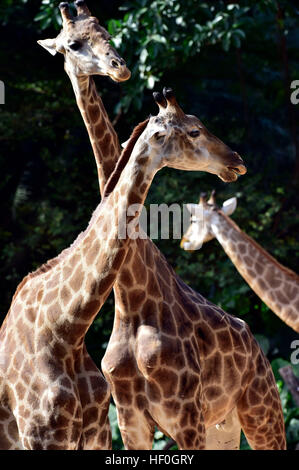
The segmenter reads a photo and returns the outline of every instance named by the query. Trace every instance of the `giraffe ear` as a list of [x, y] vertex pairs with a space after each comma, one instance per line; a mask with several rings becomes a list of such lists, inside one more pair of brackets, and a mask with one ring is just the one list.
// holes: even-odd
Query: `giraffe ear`
[[122, 148], [126, 148], [127, 145], [130, 139], [128, 139], [128, 140], [122, 143], [121, 146]]
[[235, 210], [237, 206], [237, 199], [238, 198], [234, 197], [227, 200], [223, 203], [222, 210], [227, 216], [230, 216]]
[[50, 54], [54, 56], [57, 52], [56, 45], [56, 39], [46, 39], [44, 40], [38, 40], [37, 43], [46, 49]]

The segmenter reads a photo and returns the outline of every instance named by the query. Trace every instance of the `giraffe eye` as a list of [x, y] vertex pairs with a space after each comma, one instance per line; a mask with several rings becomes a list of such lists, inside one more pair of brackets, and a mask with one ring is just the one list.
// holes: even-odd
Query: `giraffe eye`
[[79, 50], [82, 46], [82, 44], [78, 41], [73, 41], [73, 42], [69, 44], [70, 49], [74, 50], [75, 51]]
[[198, 137], [200, 135], [200, 131], [197, 129], [195, 129], [189, 132], [189, 136], [193, 138]]

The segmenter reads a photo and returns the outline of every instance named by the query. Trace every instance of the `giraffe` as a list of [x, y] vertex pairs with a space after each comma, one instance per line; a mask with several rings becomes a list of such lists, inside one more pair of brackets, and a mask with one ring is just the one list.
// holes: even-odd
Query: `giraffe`
[[[130, 242], [126, 259], [119, 274], [121, 281], [128, 288], [122, 290], [122, 295], [130, 309], [124, 310], [116, 309], [113, 330], [102, 363], [102, 370], [110, 386], [117, 409], [119, 426], [126, 449], [151, 449], [155, 426], [175, 441], [180, 449], [205, 449], [205, 431], [229, 417], [233, 420], [236, 415], [250, 445], [255, 449], [284, 449], [286, 445], [282, 409], [279, 395], [271, 367], [245, 322], [226, 313], [183, 283], [158, 250], [154, 250], [150, 244], [139, 245], [139, 251], [134, 253], [134, 245]], [[190, 159], [190, 138], [198, 140], [199, 148], [209, 148], [211, 136], [199, 120], [184, 114], [172, 95], [165, 90], [166, 103], [161, 97], [156, 96], [160, 109], [157, 121], [160, 126], [169, 127], [169, 119], [187, 158]], [[171, 145], [164, 130], [157, 138], [166, 149]], [[212, 166], [205, 170], [223, 176], [223, 172]], [[149, 270], [143, 269], [142, 255], [146, 260], [152, 275], [148, 277]], [[186, 140], [185, 128], [188, 122], [193, 123]], [[184, 168], [184, 158], [182, 163], [177, 160], [177, 168]], [[177, 144], [174, 151], [181, 153]], [[244, 173], [243, 165], [238, 171]], [[227, 180], [233, 176], [226, 173]], [[232, 162], [225, 169], [231, 168]]]
[[282, 265], [275, 259], [254, 240], [238, 227], [229, 217], [234, 211], [237, 205], [236, 197], [231, 198], [224, 202], [221, 209], [216, 204], [215, 191], [213, 191], [208, 201], [205, 194], [200, 197], [199, 204], [191, 204], [187, 205], [192, 217], [192, 222], [181, 242], [181, 247], [187, 250], [194, 250], [200, 248], [204, 242], [216, 238], [239, 272], [253, 290], [278, 317], [297, 332], [299, 332], [299, 277], [296, 273]]
[[[69, 62], [73, 65], [72, 77], [77, 77], [76, 90], [80, 88], [93, 94], [94, 83], [87, 83], [78, 59], [78, 41], [84, 51], [84, 70], [88, 69], [91, 73], [109, 76], [116, 82], [126, 81], [130, 76], [130, 72], [124, 61], [109, 43], [109, 35], [98, 23], [97, 19], [91, 16], [83, 1], [77, 0], [76, 5], [78, 17], [72, 22], [68, 10], [68, 4], [64, 3], [60, 4], [63, 20], [63, 29], [56, 39], [37, 41], [53, 55], [58, 51], [64, 54], [67, 71], [72, 68], [68, 67]], [[83, 413], [84, 430], [82, 434], [80, 446], [84, 448], [111, 448], [111, 434], [107, 414], [110, 398], [110, 389], [103, 376], [97, 369], [86, 350], [84, 345], [74, 364], [77, 369], [75, 374], [77, 383], [69, 391], [68, 379], [62, 379], [62, 383], [70, 395], [74, 393], [65, 414], [77, 413], [74, 426], [74, 439], [81, 420]], [[21, 440], [16, 419], [9, 406], [4, 406], [0, 420], [2, 424], [0, 432], [0, 448], [30, 448], [40, 444], [32, 444]], [[26, 366], [29, 370], [24, 372], [24, 376], [16, 386], [15, 399], [25, 393], [27, 385], [32, 393], [32, 400], [35, 400], [39, 385], [34, 383], [28, 374], [31, 366]], [[103, 121], [103, 139], [105, 145], [105, 131], [108, 130], [111, 139], [110, 149], [119, 148], [118, 139], [108, 119], [106, 129]], [[64, 448], [66, 438], [57, 425], [57, 441], [54, 448]], [[46, 341], [46, 335], [50, 339], [51, 333], [46, 326], [37, 341]], [[4, 347], [5, 342], [1, 341], [0, 350], [2, 360], [6, 364], [8, 359]], [[109, 146], [103, 145], [107, 166], [103, 168], [108, 169], [109, 154]], [[95, 116], [95, 111], [90, 102], [89, 114]], [[73, 367], [68, 365], [70, 377], [74, 377]], [[60, 348], [59, 344], [53, 343], [53, 352]], [[71, 448], [72, 444], [68, 436], [66, 448]], [[23, 409], [26, 420], [30, 415], [29, 411]], [[3, 325], [1, 332], [2, 339], [7, 326]], [[21, 357], [15, 356], [15, 362], [21, 364]], [[53, 395], [53, 403], [57, 409], [56, 399]], [[102, 154], [98, 152], [98, 159], [102, 159]], [[108, 175], [100, 175], [103, 181]], [[97, 97], [102, 108], [104, 109], [101, 100]], [[62, 393], [57, 385], [56, 392]], [[41, 298], [37, 297], [35, 302], [40, 302]], [[22, 291], [22, 282], [18, 289]], [[30, 303], [34, 304], [34, 300], [30, 299]], [[32, 305], [29, 309], [33, 313]], [[72, 361], [71, 354], [68, 361]], [[94, 419], [90, 418], [93, 413]], [[111, 167], [116, 163], [113, 161]], [[99, 165], [97, 170], [101, 171]], [[96, 427], [94, 421], [98, 422]], [[42, 297], [42, 292], [38, 295]]]
[[[75, 4], [78, 15], [74, 18], [70, 13], [68, 3], [60, 4], [60, 9], [63, 19], [63, 32], [55, 39], [40, 40], [37, 42], [53, 55], [59, 52], [63, 52], [65, 60], [64, 67], [71, 81], [75, 95], [77, 104], [88, 132], [95, 158], [98, 175], [100, 190], [101, 194], [108, 178], [118, 159], [120, 152], [120, 147], [117, 136], [111, 124], [101, 99], [97, 92], [95, 84], [91, 74], [95, 74], [95, 67], [85, 61], [84, 54], [84, 44], [81, 38], [87, 36], [87, 31], [90, 27], [90, 12], [83, 0], [78, 0]], [[226, 417], [226, 423], [216, 427], [214, 431], [210, 428], [207, 433], [207, 449], [229, 448], [229, 443], [233, 449], [237, 448], [240, 437], [240, 427], [235, 432], [235, 439], [231, 437], [232, 424], [235, 420], [234, 416]], [[114, 288], [116, 309], [130, 313], [130, 306], [122, 293], [127, 290], [127, 282], [123, 283], [119, 275]], [[135, 263], [130, 267], [131, 273], [137, 275], [138, 265], [142, 264], [141, 270], [147, 270], [147, 277], [150, 281], [153, 274], [151, 267], [147, 265], [147, 260], [143, 255], [144, 250], [140, 249], [138, 260], [136, 256]], [[107, 32], [103, 32], [103, 36], [97, 35], [95, 43], [99, 45], [93, 58], [96, 62], [102, 58], [96, 55], [101, 55], [103, 47], [106, 56], [107, 40], [109, 36]], [[121, 81], [125, 77], [130, 75], [123, 61], [114, 55], [114, 60], [118, 60], [120, 74], [111, 78]], [[151, 240], [130, 241], [134, 245], [133, 253], [146, 243], [152, 251], [159, 252]], [[75, 45], [75, 53], [69, 45]], [[154, 269], [159, 272], [159, 263]], [[115, 63], [111, 72], [115, 72]], [[73, 26], [78, 27], [78, 32]], [[111, 70], [106, 70], [107, 75]], [[160, 293], [163, 297], [163, 289]], [[153, 284], [149, 281], [149, 285]]]

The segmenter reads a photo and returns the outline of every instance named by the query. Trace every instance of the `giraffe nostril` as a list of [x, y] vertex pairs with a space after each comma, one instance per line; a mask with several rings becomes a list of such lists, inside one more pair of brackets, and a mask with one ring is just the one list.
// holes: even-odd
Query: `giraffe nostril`
[[119, 67], [119, 63], [115, 60], [113, 60], [112, 59], [111, 64], [113, 68], [118, 68]]

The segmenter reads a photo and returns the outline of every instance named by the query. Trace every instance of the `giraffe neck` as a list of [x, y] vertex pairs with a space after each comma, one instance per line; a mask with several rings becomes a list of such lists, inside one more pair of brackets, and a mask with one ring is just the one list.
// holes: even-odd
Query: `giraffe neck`
[[96, 163], [101, 195], [108, 179], [115, 166], [121, 151], [119, 141], [116, 133], [110, 121], [102, 101], [97, 91], [95, 83], [91, 76], [78, 76], [68, 69], [66, 63], [65, 69], [71, 81], [74, 91], [78, 107], [80, 111], [90, 139]]
[[[162, 166], [162, 160], [160, 156], [155, 150], [151, 150], [146, 142], [139, 140], [136, 144], [128, 161], [117, 177], [118, 167], [116, 167], [116, 171], [112, 178], [115, 177], [114, 189], [112, 186], [112, 193], [106, 197], [109, 202], [111, 196], [119, 218], [122, 217], [128, 223], [133, 220], [138, 220], [139, 215], [145, 200], [152, 181], [156, 173]], [[120, 160], [119, 168], [123, 167]]]
[[298, 313], [299, 305], [299, 277], [292, 271], [286, 268], [278, 262], [257, 243], [240, 229], [232, 220], [221, 212], [217, 214], [221, 219], [218, 223], [212, 224], [212, 230], [217, 239], [241, 275], [263, 302], [287, 324], [297, 331], [299, 331], [299, 317]]
[[[120, 237], [120, 227], [136, 227], [140, 212], [153, 178], [159, 167], [160, 157], [148, 158], [148, 146], [141, 143], [133, 152], [129, 161], [120, 175], [111, 193], [98, 205], [86, 230], [77, 239], [72, 246], [63, 252], [53, 264], [53, 268], [45, 274], [46, 284], [51, 286], [51, 290], [46, 292], [41, 303], [46, 306], [45, 312], [47, 319], [51, 318], [52, 330], [59, 340], [63, 338], [75, 348], [82, 347], [85, 335], [89, 327], [109, 295], [126, 255], [128, 243], [130, 239], [122, 229]], [[134, 211], [127, 210], [134, 204]], [[48, 299], [51, 304], [48, 309]]]

